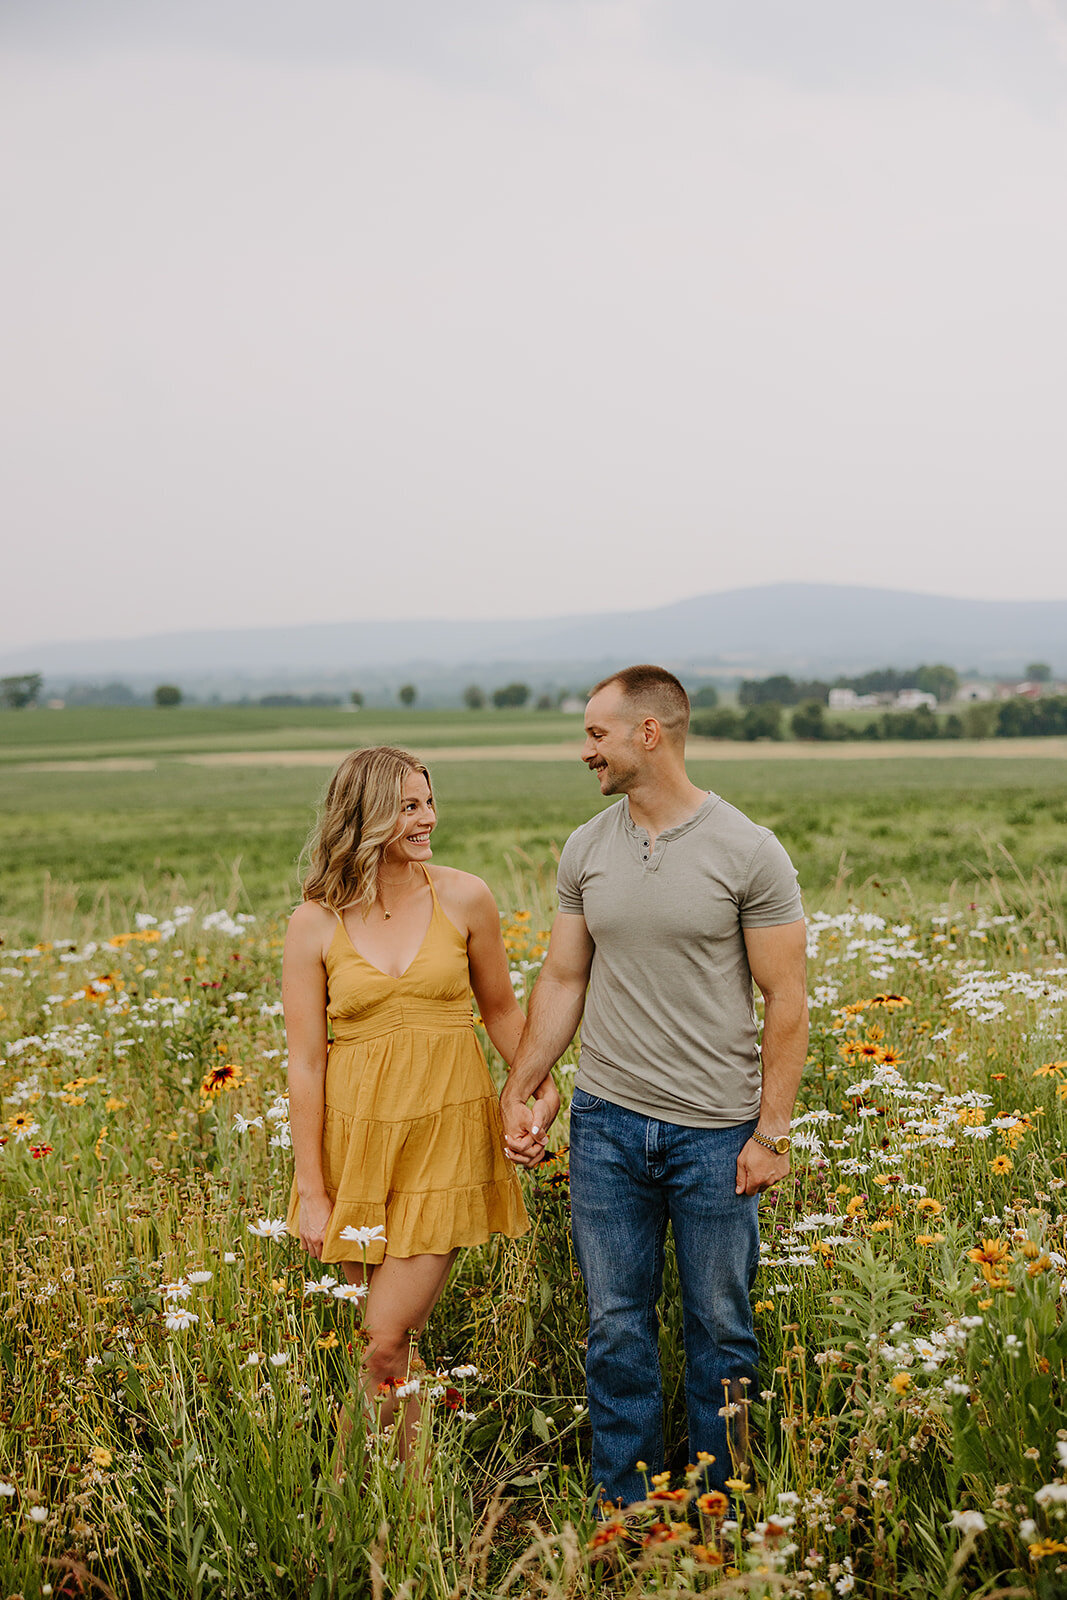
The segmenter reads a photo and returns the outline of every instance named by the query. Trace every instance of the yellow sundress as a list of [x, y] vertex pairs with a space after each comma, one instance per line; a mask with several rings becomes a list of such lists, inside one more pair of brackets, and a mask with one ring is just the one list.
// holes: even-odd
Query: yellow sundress
[[[328, 1012], [332, 1034], [326, 1069], [322, 1160], [324, 1185], [333, 1204], [321, 1260], [380, 1262], [385, 1256], [408, 1257], [480, 1244], [495, 1232], [518, 1238], [530, 1228], [515, 1169], [505, 1156], [498, 1099], [474, 1029], [466, 941], [441, 908], [428, 870], [433, 905], [429, 927], [418, 953], [400, 979], [383, 973], [355, 950], [340, 918], [326, 957]], [[383, 1227], [385, 1235], [364, 1247], [339, 1236], [345, 1227]], [[299, 1234], [299, 1201], [294, 1181], [287, 1218], [289, 1233]]]

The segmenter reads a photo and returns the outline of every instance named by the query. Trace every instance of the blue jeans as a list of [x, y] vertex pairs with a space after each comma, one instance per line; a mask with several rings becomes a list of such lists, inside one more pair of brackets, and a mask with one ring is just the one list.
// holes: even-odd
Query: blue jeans
[[756, 1196], [735, 1195], [737, 1157], [756, 1125], [755, 1120], [731, 1128], [695, 1128], [657, 1121], [576, 1089], [572, 1103], [570, 1180], [573, 1242], [590, 1304], [586, 1374], [592, 1434], [591, 1477], [607, 1502], [633, 1503], [647, 1494], [646, 1478], [635, 1469], [639, 1460], [647, 1464], [648, 1475], [664, 1466], [662, 1380], [659, 1366], [657, 1305], [661, 1292], [667, 1222], [672, 1224], [681, 1286], [690, 1462], [703, 1450], [716, 1458], [706, 1474], [707, 1485], [720, 1488], [734, 1472], [728, 1440], [744, 1439], [745, 1407], [730, 1420], [720, 1414], [726, 1402], [754, 1393], [759, 1355], [749, 1299], [760, 1252]]

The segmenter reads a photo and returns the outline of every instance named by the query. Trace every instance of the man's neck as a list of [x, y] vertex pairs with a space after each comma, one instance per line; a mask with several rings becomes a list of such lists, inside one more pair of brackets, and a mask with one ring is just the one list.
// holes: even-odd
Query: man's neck
[[627, 796], [630, 817], [634, 824], [645, 829], [653, 837], [679, 826], [690, 819], [707, 799], [708, 792], [694, 785], [682, 767], [676, 774], [658, 775], [654, 782], [637, 785]]

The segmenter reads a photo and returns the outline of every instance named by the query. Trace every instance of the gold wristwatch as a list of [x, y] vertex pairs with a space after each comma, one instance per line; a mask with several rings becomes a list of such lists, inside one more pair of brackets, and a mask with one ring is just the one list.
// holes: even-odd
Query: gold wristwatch
[[763, 1135], [757, 1130], [751, 1136], [755, 1141], [765, 1148], [779, 1155], [788, 1154], [791, 1148], [791, 1139], [789, 1135], [783, 1135], [773, 1138]]

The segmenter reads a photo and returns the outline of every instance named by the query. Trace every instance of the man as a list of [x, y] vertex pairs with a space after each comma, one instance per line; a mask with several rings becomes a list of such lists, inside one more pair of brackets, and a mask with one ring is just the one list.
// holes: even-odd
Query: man
[[[560, 857], [559, 908], [522, 1041], [501, 1097], [506, 1139], [512, 1158], [525, 1165], [539, 1159], [554, 1108], [544, 1097], [528, 1109], [527, 1101], [569, 1044], [584, 1014], [581, 1055], [571, 1110], [572, 1235], [589, 1302], [587, 1385], [593, 1436], [591, 1471], [605, 1501], [629, 1504], [647, 1493], [647, 1475], [663, 1467], [662, 1393], [657, 1336], [666, 1226], [672, 1225], [681, 1284], [690, 1460], [712, 1455], [706, 1481], [720, 1488], [742, 1466], [746, 1437], [744, 1400], [756, 1378], [758, 1355], [749, 1298], [758, 1258], [758, 1195], [788, 1175], [790, 1120], [807, 1048], [805, 929], [795, 871], [774, 835], [689, 780], [684, 763], [690, 703], [678, 679], [660, 667], [635, 665], [597, 684], [587, 704], [583, 758], [605, 793], [624, 797], [572, 833]], [[753, 978], [765, 1000], [761, 1064], [753, 1000]]]

